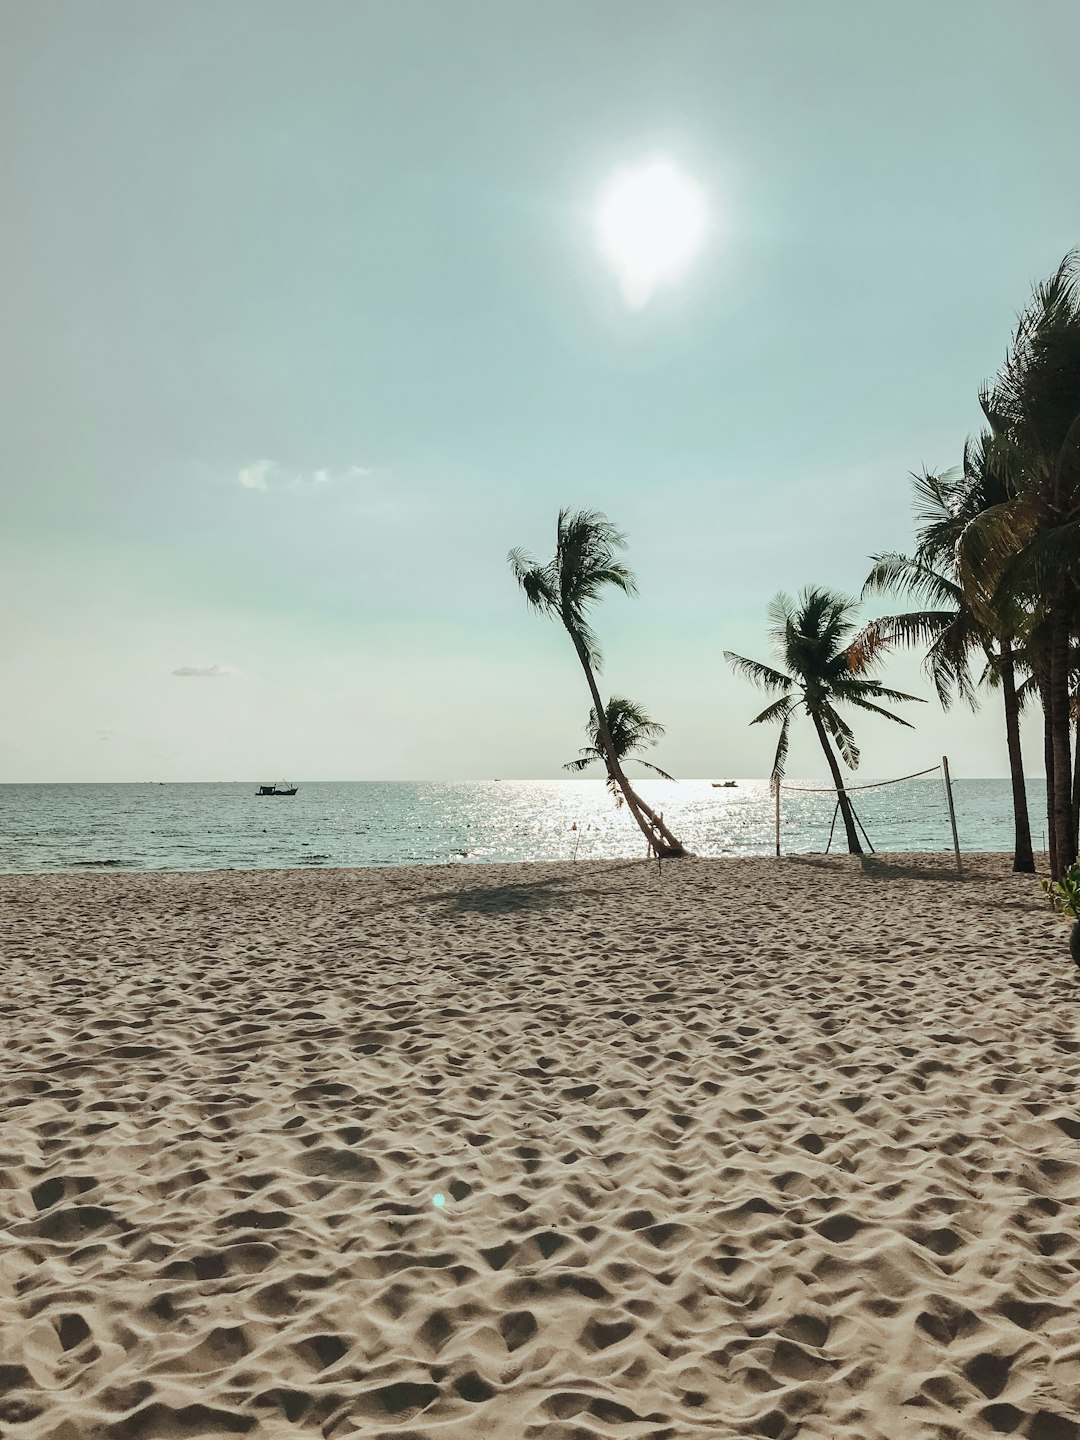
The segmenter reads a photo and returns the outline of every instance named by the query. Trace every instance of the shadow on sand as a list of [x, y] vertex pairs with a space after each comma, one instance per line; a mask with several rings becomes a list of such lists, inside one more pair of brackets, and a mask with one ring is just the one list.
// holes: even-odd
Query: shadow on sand
[[[584, 888], [573, 882], [581, 880], [587, 872], [575, 869], [571, 872], [532, 881], [503, 883], [494, 885], [466, 884], [454, 892], [441, 892], [428, 898], [432, 900], [451, 899], [455, 910], [468, 913], [514, 913], [547, 909], [559, 899], [570, 897], [563, 894], [563, 887], [572, 886], [571, 894], [576, 901], [584, 895], [606, 893], [593, 887]], [[644, 862], [633, 861], [621, 863], [604, 862], [606, 874], [632, 869], [642, 870]]]
[[834, 856], [793, 855], [785, 857], [790, 863], [837, 872], [839, 862], [846, 861], [859, 864], [862, 873], [870, 877], [889, 880], [914, 879], [953, 883], [962, 883], [974, 877], [965, 873], [957, 874], [953, 855], [945, 853], [932, 857], [939, 863], [932, 863], [930, 857], [923, 863], [907, 859], [900, 864], [877, 855], [852, 856], [841, 853]]
[[556, 882], [546, 881], [533, 883], [518, 883], [499, 885], [470, 885], [464, 887], [453, 896], [453, 908], [462, 913], [511, 913], [548, 909], [556, 899], [550, 888]]

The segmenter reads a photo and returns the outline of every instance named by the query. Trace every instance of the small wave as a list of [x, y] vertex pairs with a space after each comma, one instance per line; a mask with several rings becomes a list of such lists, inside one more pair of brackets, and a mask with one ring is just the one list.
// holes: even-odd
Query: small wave
[[120, 867], [135, 868], [135, 862], [131, 862], [121, 859], [94, 859], [84, 860], [80, 859], [70, 862], [80, 868], [103, 867]]

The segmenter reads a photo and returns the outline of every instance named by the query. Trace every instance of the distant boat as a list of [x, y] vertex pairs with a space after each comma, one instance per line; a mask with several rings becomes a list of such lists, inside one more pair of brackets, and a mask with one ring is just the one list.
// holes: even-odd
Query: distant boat
[[261, 785], [256, 793], [259, 797], [270, 796], [296, 796], [299, 787], [295, 785], [290, 785], [288, 781], [283, 780], [271, 785]]
[[737, 788], [737, 782], [733, 780], [729, 780], [724, 782], [712, 782], [712, 788]]

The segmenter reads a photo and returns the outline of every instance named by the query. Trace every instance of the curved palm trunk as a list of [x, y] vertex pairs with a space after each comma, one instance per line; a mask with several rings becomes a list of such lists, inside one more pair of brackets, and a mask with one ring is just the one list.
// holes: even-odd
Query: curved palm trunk
[[853, 855], [860, 855], [864, 853], [857, 834], [851, 803], [844, 787], [842, 776], [822, 721], [816, 713], [810, 712], [832, 775], [848, 841], [849, 853]]
[[661, 858], [679, 858], [688, 853], [660, 818], [634, 791], [624, 773], [616, 755], [606, 717], [606, 710], [601, 700], [587, 651], [577, 635], [567, 626], [587, 680], [597, 721], [598, 736], [601, 741], [610, 778], [619, 788], [631, 813], [657, 856]]
[[1067, 619], [1060, 609], [1052, 621], [1050, 653], [1050, 726], [1053, 751], [1053, 793], [1052, 808], [1056, 851], [1051, 876], [1057, 880], [1076, 861], [1076, 847], [1073, 835], [1072, 814], [1072, 781], [1071, 720], [1069, 702], [1069, 629]]
[[1019, 713], [1012, 648], [1010, 642], [1002, 642], [1000, 664], [1014, 813], [1014, 872], [1033, 873], [1035, 869], [1020, 740]]

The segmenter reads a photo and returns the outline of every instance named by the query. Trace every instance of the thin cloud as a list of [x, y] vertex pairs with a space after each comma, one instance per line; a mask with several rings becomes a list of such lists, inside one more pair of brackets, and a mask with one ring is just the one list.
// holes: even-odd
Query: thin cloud
[[183, 678], [227, 678], [237, 673], [229, 667], [214, 663], [208, 666], [193, 666], [189, 665], [181, 666], [173, 670], [172, 675]]
[[241, 468], [236, 477], [238, 483], [241, 487], [252, 490], [265, 491], [269, 488], [269, 479], [273, 472], [279, 468], [273, 461], [264, 459], [255, 461]]
[[292, 471], [272, 460], [260, 459], [241, 467], [236, 476], [236, 483], [248, 490], [266, 492], [272, 490], [292, 489], [297, 490], [361, 481], [372, 478], [376, 472], [371, 468], [353, 464], [337, 468], [322, 467], [309, 471]]
[[327, 469], [319, 469], [312, 472], [307, 476], [302, 474], [296, 477], [294, 483], [319, 485], [331, 483], [340, 483], [368, 479], [374, 476], [375, 472], [372, 468], [355, 465], [351, 465], [337, 470]]

